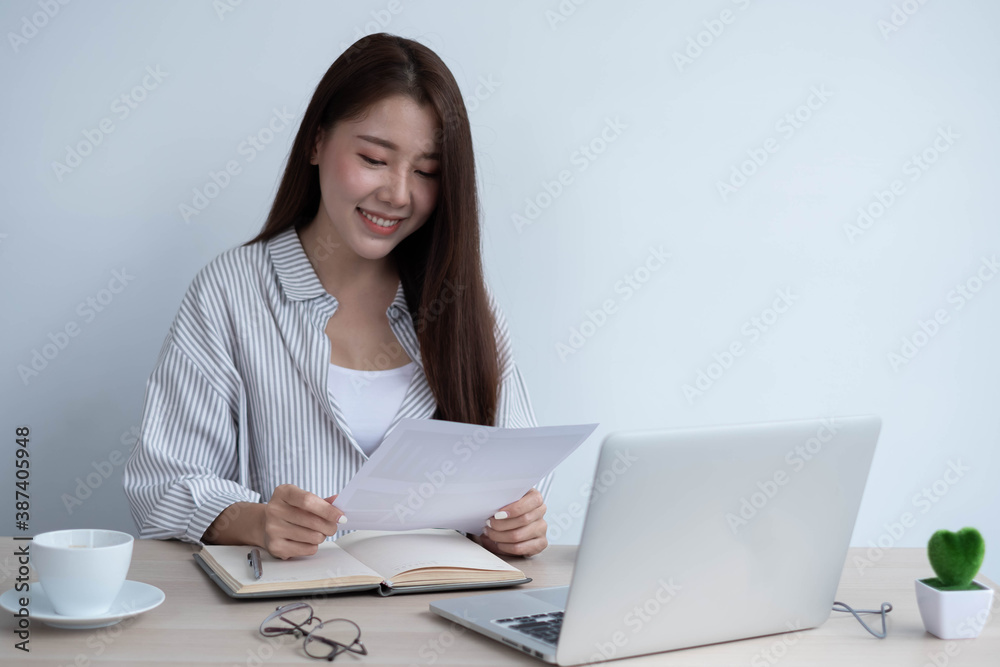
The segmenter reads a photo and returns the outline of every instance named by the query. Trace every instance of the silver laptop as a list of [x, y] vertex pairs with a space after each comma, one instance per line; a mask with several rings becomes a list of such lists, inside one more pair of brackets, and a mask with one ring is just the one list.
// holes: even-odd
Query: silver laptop
[[870, 415], [715, 427], [609, 433], [602, 443], [570, 586], [526, 589], [445, 599], [429, 604], [433, 612], [552, 664], [575, 665], [817, 627], [830, 616], [881, 425], [880, 417]]

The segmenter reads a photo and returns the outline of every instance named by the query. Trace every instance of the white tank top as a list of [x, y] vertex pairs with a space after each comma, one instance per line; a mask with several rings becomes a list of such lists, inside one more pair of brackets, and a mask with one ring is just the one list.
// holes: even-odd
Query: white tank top
[[368, 371], [344, 368], [331, 363], [328, 378], [328, 384], [355, 439], [366, 455], [370, 456], [382, 440], [401, 405], [416, 368], [416, 363], [412, 361], [406, 365], [398, 368], [380, 371]]

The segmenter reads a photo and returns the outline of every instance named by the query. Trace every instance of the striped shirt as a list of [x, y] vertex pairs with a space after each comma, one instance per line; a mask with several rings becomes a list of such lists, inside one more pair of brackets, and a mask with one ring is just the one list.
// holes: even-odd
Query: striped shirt
[[[325, 498], [340, 492], [368, 458], [355, 439], [328, 384], [331, 344], [324, 330], [339, 302], [323, 287], [292, 227], [268, 241], [227, 249], [197, 273], [184, 296], [145, 389], [139, 439], [124, 469], [123, 484], [141, 538], [174, 538], [200, 544], [203, 533], [226, 507], [237, 502], [266, 502], [277, 485], [292, 484]], [[386, 315], [395, 338], [417, 366], [389, 430], [402, 418], [431, 419], [437, 406], [423, 370], [418, 340], [401, 282]], [[525, 383], [512, 356], [508, 325], [490, 289], [486, 288], [498, 328], [498, 351], [504, 361], [495, 426], [518, 428], [537, 426]], [[545, 498], [552, 481], [552, 472], [535, 485]]]

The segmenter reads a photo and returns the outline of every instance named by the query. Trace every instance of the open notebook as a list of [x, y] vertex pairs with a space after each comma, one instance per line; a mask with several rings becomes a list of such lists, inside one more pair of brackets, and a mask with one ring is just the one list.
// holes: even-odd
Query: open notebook
[[271, 597], [318, 593], [331, 594], [364, 590], [377, 590], [380, 595], [468, 588], [485, 588], [511, 586], [531, 581], [524, 573], [456, 531], [445, 529], [423, 529], [410, 531], [381, 531], [359, 530], [321, 544], [316, 554], [283, 560], [273, 557], [261, 548], [263, 577], [255, 580], [247, 561], [249, 546], [207, 545], [194, 555], [196, 560], [216, 583], [231, 597]]

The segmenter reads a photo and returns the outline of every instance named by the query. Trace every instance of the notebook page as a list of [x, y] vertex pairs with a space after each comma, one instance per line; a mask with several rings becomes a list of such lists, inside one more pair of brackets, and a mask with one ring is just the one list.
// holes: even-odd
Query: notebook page
[[340, 537], [336, 543], [389, 580], [402, 572], [424, 567], [448, 567], [519, 572], [519, 570], [454, 530], [446, 529], [422, 529], [413, 531], [381, 531], [359, 530]]
[[382, 576], [340, 548], [336, 542], [327, 541], [320, 544], [316, 555], [294, 557], [284, 560], [273, 557], [266, 550], [261, 549], [263, 577], [255, 579], [247, 561], [247, 555], [252, 547], [246, 546], [218, 545], [207, 545], [203, 548], [237, 581], [243, 586], [314, 581], [352, 576], [369, 576], [381, 581]]

